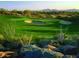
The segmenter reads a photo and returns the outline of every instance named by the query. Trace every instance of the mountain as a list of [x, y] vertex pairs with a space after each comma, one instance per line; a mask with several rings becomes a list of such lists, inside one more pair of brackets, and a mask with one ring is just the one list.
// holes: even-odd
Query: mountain
[[54, 12], [52, 11], [57, 12], [61, 11], [70, 12], [79, 12], [79, 9], [71, 9], [63, 10], [51, 9], [44, 9], [40, 11], [47, 12]]
[[55, 11], [56, 12], [60, 10], [54, 9], [42, 9], [44, 10], [40, 10], [46, 12], [51, 12]]
[[72, 12], [79, 12], [79, 9], [67, 9], [69, 10], [65, 10], [63, 11]]

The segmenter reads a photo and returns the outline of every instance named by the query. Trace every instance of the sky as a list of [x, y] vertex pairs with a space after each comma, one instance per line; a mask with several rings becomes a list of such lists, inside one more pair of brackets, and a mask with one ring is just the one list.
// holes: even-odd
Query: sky
[[66, 9], [79, 9], [79, 1], [0, 1], [0, 8], [4, 8], [10, 10], [16, 9], [19, 10], [27, 10], [25, 9], [31, 10], [35, 10], [48, 9], [57, 9], [61, 10]]

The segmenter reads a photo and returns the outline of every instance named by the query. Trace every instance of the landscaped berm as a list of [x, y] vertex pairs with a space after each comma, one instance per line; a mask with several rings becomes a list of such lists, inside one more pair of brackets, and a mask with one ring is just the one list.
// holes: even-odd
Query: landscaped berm
[[[73, 9], [68, 9], [64, 10], [64, 7], [66, 7], [66, 8], [69, 7], [71, 5], [72, 6], [74, 7], [74, 3], [73, 2], [67, 2], [57, 2], [55, 6], [57, 9], [52, 9], [50, 8], [52, 5], [54, 8], [53, 2], [53, 0], [51, 5], [51, 2], [34, 2], [29, 1], [27, 4], [27, 2], [19, 1], [16, 2], [12, 1], [13, 2], [8, 1], [6, 2], [0, 2], [0, 33], [0, 58], [78, 58], [79, 56], [79, 10]], [[27, 6], [32, 8], [30, 10], [26, 10], [29, 9]], [[63, 5], [65, 4], [67, 4], [67, 6], [65, 5], [65, 6]], [[47, 6], [51, 6], [50, 7], [45, 7]], [[21, 9], [17, 9], [20, 7]], [[44, 8], [48, 8], [50, 9], [46, 9]], [[69, 6], [68, 4], [70, 3], [70, 5]], [[29, 6], [29, 3], [31, 5]], [[33, 7], [31, 7], [31, 6], [35, 6]], [[61, 8], [62, 6], [63, 6], [63, 8]], [[25, 7], [27, 8], [25, 9], [22, 8], [26, 8]], [[43, 7], [44, 9], [41, 9]], [[43, 5], [41, 4], [43, 3]], [[72, 4], [73, 3], [73, 6]], [[57, 7], [58, 5], [58, 8]], [[14, 9], [16, 10], [13, 10]], [[33, 9], [35, 10], [32, 10]]]

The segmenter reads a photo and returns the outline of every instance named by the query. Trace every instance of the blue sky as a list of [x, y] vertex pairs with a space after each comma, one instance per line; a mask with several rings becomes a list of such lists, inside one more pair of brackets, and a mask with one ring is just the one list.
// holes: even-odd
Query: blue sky
[[13, 9], [22, 10], [27, 9], [34, 10], [47, 9], [79, 9], [79, 1], [0, 1], [0, 8], [3, 8], [11, 10]]

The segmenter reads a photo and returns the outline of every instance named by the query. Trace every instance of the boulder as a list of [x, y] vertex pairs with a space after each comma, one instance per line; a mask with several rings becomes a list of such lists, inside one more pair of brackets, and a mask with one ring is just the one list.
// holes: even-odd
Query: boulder
[[37, 47], [39, 46], [33, 45], [25, 45], [22, 49], [23, 51], [21, 53], [21, 57], [26, 58], [40, 58], [42, 55], [41, 48]]
[[47, 47], [48, 43], [49, 45], [49, 40], [45, 40], [44, 38], [44, 40], [43, 39], [39, 40], [37, 43], [36, 41], [36, 45], [40, 47], [40, 48], [44, 48]]
[[11, 51], [0, 51], [0, 57], [3, 58], [11, 58], [14, 57], [12, 58], [16, 57], [16, 56], [15, 52]]
[[57, 48], [56, 47], [52, 45], [49, 45], [48, 43], [48, 48], [49, 50], [53, 50]]
[[78, 59], [79, 57], [79, 51], [76, 56]]
[[53, 58], [53, 55], [52, 54], [48, 52], [44, 52], [43, 56], [41, 57], [44, 58]]
[[65, 55], [61, 58], [76, 58], [76, 56], [72, 55]]
[[50, 39], [49, 44], [57, 47], [60, 46], [59, 42], [56, 40], [51, 40]]
[[25, 58], [41, 58], [42, 57], [42, 53], [41, 50], [35, 50], [33, 51], [26, 51], [22, 53], [22, 57]]
[[57, 51], [58, 51], [67, 55], [72, 55], [77, 54], [78, 50], [76, 46], [68, 45], [64, 45], [66, 46], [61, 46], [54, 50]]
[[41, 48], [35, 45], [27, 45], [27, 44], [23, 46], [21, 50], [24, 51], [29, 51], [32, 50], [30, 51], [35, 50], [40, 50]]
[[64, 56], [65, 55], [60, 52], [53, 51], [51, 50], [45, 49], [43, 52], [43, 57], [48, 58], [60, 58]]
[[21, 56], [24, 58], [54, 58], [57, 57], [55, 58], [61, 57], [64, 55], [62, 53], [51, 50], [50, 50], [47, 48], [39, 48], [38, 46], [34, 45], [28, 45], [30, 46], [26, 46], [25, 49], [24, 51], [23, 49]]
[[2, 46], [6, 48], [6, 50], [12, 50], [15, 51], [13, 50], [18, 51], [20, 50], [22, 46], [21, 43], [16, 42], [14, 41], [10, 41], [4, 40], [1, 42]]

